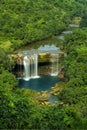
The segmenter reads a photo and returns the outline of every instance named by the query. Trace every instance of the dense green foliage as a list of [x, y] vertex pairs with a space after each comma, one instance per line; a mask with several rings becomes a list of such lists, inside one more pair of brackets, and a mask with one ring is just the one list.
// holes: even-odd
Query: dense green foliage
[[71, 1], [66, 0], [66, 1], [55, 0], [51, 2], [51, 1], [46, 0], [45, 2], [42, 0], [37, 0], [37, 2], [34, 0], [19, 0], [21, 1], [15, 0], [2, 0], [0, 2], [0, 47], [4, 48], [7, 51], [12, 51], [22, 45], [28, 44], [34, 41], [40, 40], [53, 35], [53, 34], [57, 34], [62, 30], [64, 30], [70, 21], [70, 19], [76, 12], [76, 7], [75, 0], [69, 0]]
[[84, 11], [84, 14], [82, 18], [82, 20], [80, 24], [82, 27], [87, 27], [87, 9], [85, 13]]
[[[87, 27], [86, 29], [87, 24], [86, 13], [87, 9], [86, 4], [87, 6], [87, 0], [83, 1], [84, 0], [55, 0], [51, 1], [47, 0], [37, 0], [37, 2], [34, 0], [0, 0], [0, 129], [45, 129], [49, 130], [54, 129], [63, 130], [73, 130], [71, 129], [80, 130], [87, 130]], [[11, 52], [15, 49], [23, 45], [32, 43], [32, 42], [46, 38], [50, 36], [59, 34], [62, 30], [66, 29], [67, 25], [70, 23], [71, 19], [76, 16], [82, 16], [81, 26], [85, 26], [85, 28], [81, 28], [76, 30], [74, 30], [72, 34], [68, 34], [63, 44], [63, 49], [67, 52], [67, 56], [64, 60], [65, 68], [65, 77], [67, 80], [66, 84], [64, 88], [58, 96], [62, 103], [60, 102], [56, 105], [50, 106], [46, 106], [40, 105], [36, 100], [34, 96], [38, 94], [34, 91], [22, 89], [17, 88], [18, 83], [14, 75], [10, 73], [12, 64], [8, 57], [6, 52]]]
[[67, 54], [68, 54], [64, 61], [65, 67], [65, 75], [68, 80], [68, 81], [65, 87], [61, 93], [60, 92], [59, 98], [65, 103], [63, 104], [71, 106], [82, 115], [80, 115], [84, 125], [82, 128], [87, 129], [86, 126], [86, 124], [84, 124], [85, 123], [87, 123], [87, 28], [82, 28], [84, 29], [78, 29], [73, 32], [73, 34], [70, 34], [70, 37], [66, 37], [66, 41], [64, 45], [65, 49], [67, 50]]

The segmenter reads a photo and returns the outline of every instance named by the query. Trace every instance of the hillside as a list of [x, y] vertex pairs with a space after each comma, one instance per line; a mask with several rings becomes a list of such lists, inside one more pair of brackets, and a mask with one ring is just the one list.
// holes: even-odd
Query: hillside
[[[56, 130], [54, 129], [63, 130], [87, 130], [87, 17], [86, 19], [87, 13], [87, 0], [83, 1], [84, 0], [55, 0], [51, 1], [47, 0], [17, 0], [0, 0], [0, 129], [9, 129], [14, 130], [12, 129], [24, 130], [28, 129], [32, 130], [36, 129], [37, 130]], [[76, 22], [78, 17], [82, 18], [81, 19], [80, 28], [75, 28], [72, 33], [65, 36], [65, 39], [62, 44], [62, 50], [68, 54], [64, 59], [63, 63], [64, 67], [64, 81], [61, 83], [62, 87], [62, 91], [58, 91], [56, 96], [57, 96], [59, 100], [56, 104], [50, 105], [42, 104], [36, 99], [40, 93], [33, 90], [22, 89], [18, 88], [18, 81], [12, 73], [13, 65], [14, 67], [14, 62], [10, 61], [8, 54], [12, 54], [14, 50], [18, 49], [23, 46], [31, 44], [36, 44], [36, 40], [37, 41], [60, 34], [64, 30], [66, 30], [69, 24]], [[55, 86], [57, 87], [60, 85], [58, 84]]]
[[21, 1], [15, 0], [2, 0], [4, 1], [0, 1], [0, 47], [4, 48], [7, 51], [12, 51], [23, 45], [32, 43], [32, 42], [50, 37], [53, 35], [57, 35], [58, 34], [67, 27], [69, 23], [73, 16], [76, 12], [78, 13], [77, 9], [77, 5], [75, 4], [75, 0], [69, 0], [71, 1], [66, 0], [66, 1], [55, 0], [51, 2], [47, 0], [45, 1], [41, 0], [37, 0], [37, 2], [34, 0], [19, 0]]

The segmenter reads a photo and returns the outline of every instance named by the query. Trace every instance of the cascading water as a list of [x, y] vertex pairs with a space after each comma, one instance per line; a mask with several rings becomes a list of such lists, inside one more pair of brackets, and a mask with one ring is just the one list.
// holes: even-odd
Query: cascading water
[[[20, 57], [23, 58], [17, 63], [21, 65], [20, 67], [22, 67], [22, 70], [25, 72], [21, 73], [22, 76], [20, 77], [25, 77], [22, 79], [27, 80], [28, 80], [32, 78], [36, 78], [40, 77], [38, 75], [38, 54], [45, 52], [47, 55], [49, 51], [50, 55], [51, 53], [51, 61], [52, 65], [51, 66], [51, 70], [50, 74], [51, 76], [55, 76], [58, 75], [58, 54], [60, 51], [60, 49], [53, 45], [49, 46], [50, 45], [44, 45], [46, 46], [41, 46], [41, 47], [37, 49], [33, 49], [20, 52], [19, 54], [22, 54], [24, 58]], [[19, 71], [21, 71], [21, 68], [19, 68]], [[24, 67], [24, 71], [23, 69]]]
[[34, 77], [38, 77], [38, 56], [36, 55], [34, 55]]
[[51, 71], [51, 76], [57, 76], [58, 74], [58, 54], [56, 54], [52, 53], [51, 56], [52, 60]]
[[24, 79], [27, 80], [31, 79], [32, 78], [38, 78], [39, 77], [38, 74], [38, 56], [39, 55], [35, 54], [33, 55], [28, 58], [28, 56], [25, 56], [23, 61], [24, 67]]
[[32, 74], [34, 75], [30, 77], [34, 78], [38, 78], [39, 77], [38, 74], [38, 56], [39, 55], [35, 54], [32, 56], [33, 66], [33, 70], [32, 68], [33, 72]]
[[30, 77], [33, 77], [34, 75], [34, 60], [33, 56], [34, 55], [30, 56]]
[[25, 80], [29, 80], [30, 78], [30, 58], [29, 60], [28, 56], [25, 56], [23, 60], [24, 68], [24, 78]]

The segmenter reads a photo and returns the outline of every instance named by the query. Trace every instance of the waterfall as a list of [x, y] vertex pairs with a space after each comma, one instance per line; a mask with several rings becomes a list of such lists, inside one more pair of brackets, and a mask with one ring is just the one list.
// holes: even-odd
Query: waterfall
[[35, 54], [33, 55], [28, 58], [28, 56], [25, 56], [23, 60], [24, 68], [24, 79], [27, 80], [31, 79], [32, 78], [38, 78], [39, 77], [38, 74], [38, 56], [39, 55]]
[[33, 77], [31, 78], [37, 78], [38, 76], [38, 58], [37, 54], [34, 54], [32, 58], [33, 62]]
[[29, 60], [28, 56], [25, 56], [23, 60], [24, 68], [24, 78], [25, 80], [29, 80], [30, 78], [30, 58]]
[[34, 75], [34, 59], [33, 55], [31, 56], [30, 57], [30, 77], [33, 77]]
[[35, 55], [34, 66], [34, 76], [37, 77], [38, 75], [38, 57], [39, 56]]
[[58, 54], [53, 54], [52, 52], [51, 57], [52, 62], [51, 69], [51, 76], [57, 76], [58, 74]]

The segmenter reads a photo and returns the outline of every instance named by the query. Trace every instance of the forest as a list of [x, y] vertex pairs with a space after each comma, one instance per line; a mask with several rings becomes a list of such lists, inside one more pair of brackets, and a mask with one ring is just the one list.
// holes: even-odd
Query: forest
[[[55, 129], [60, 130], [87, 130], [87, 0], [83, 1], [84, 0], [55, 0], [51, 1], [47, 0], [17, 0], [0, 0], [0, 129], [31, 129], [44, 130], [42, 129], [51, 130]], [[37, 92], [33, 90], [22, 89], [18, 88], [18, 81], [12, 71], [14, 64], [9, 58], [8, 55], [14, 52], [15, 50], [27, 45], [31, 45], [41, 40], [54, 36], [59, 35], [62, 31], [66, 30], [69, 24], [74, 22], [73, 20], [76, 16], [81, 18], [80, 24], [78, 28], [73, 29], [73, 33], [66, 35], [63, 43], [57, 44], [62, 46], [62, 50], [68, 54], [64, 59], [62, 64], [64, 64], [64, 79], [65, 77], [63, 88], [61, 92], [57, 96], [61, 102], [54, 105], [47, 106], [45, 105], [41, 105], [35, 98]]]

